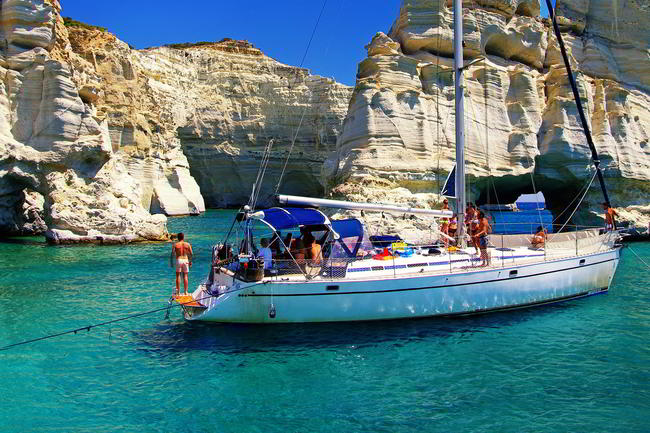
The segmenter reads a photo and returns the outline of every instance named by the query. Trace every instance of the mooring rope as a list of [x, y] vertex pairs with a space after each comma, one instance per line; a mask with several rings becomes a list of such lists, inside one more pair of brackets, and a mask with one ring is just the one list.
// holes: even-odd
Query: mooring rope
[[[215, 295], [210, 295], [175, 305], [169, 304], [160, 308], [132, 314], [114, 319], [69, 330], [51, 334], [35, 338], [14, 343], [0, 347], [0, 351], [5, 351], [16, 347], [33, 343], [58, 337], [71, 334], [77, 334], [78, 332], [85, 331], [89, 332], [91, 329], [101, 327], [120, 322], [160, 312], [167, 310], [167, 312], [172, 308], [183, 307], [194, 302], [198, 302], [215, 297]], [[265, 282], [255, 284], [228, 291], [230, 293], [257, 286], [257, 285], [266, 284]]]
[[649, 264], [644, 260], [643, 259], [639, 254], [634, 251], [631, 247], [627, 246], [627, 248], [643, 263], [650, 271], [650, 264]]

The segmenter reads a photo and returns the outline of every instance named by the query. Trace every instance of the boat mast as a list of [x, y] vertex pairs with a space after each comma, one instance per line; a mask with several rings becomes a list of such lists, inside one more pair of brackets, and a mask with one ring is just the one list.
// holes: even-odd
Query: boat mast
[[458, 223], [457, 221], [458, 233], [458, 244], [461, 248], [466, 246], [465, 238], [464, 213], [466, 207], [465, 184], [464, 130], [464, 101], [463, 62], [463, 25], [462, 27], [463, 13], [462, 0], [454, 0], [454, 58], [455, 80], [455, 104], [456, 152], [456, 188]]
[[558, 26], [551, 0], [546, 0], [549, 13], [553, 26], [554, 32], [558, 41], [570, 82], [585, 135], [592, 154], [592, 160], [597, 172], [598, 177], [605, 201], [608, 206], [611, 206], [603, 176], [600, 166], [600, 160], [597, 151], [593, 142], [589, 127], [585, 116], [580, 97], [567, 54], [561, 33]]

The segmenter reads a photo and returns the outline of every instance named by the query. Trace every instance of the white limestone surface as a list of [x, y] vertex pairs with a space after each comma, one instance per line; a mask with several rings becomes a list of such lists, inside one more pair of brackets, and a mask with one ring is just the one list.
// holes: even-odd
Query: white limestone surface
[[[519, 193], [532, 192], [534, 178], [536, 188], [546, 191], [551, 207], [560, 212], [593, 177], [591, 157], [556, 40], [548, 20], [539, 17], [539, 1], [487, 0], [464, 3], [464, 54], [466, 62], [475, 61], [465, 72], [466, 161], [471, 199], [513, 201]], [[410, 189], [436, 192], [454, 163], [455, 143], [452, 43], [453, 13], [450, 2], [441, 0], [403, 0], [399, 16], [388, 35], [378, 33], [367, 47], [369, 56], [359, 64], [357, 81], [337, 147], [324, 164], [323, 173], [328, 188], [338, 192], [341, 186], [383, 178], [390, 184], [373, 186], [385, 191], [404, 185]], [[643, 209], [650, 196], [646, 186], [650, 180], [650, 151], [648, 147], [650, 128], [650, 26], [649, 9], [641, 2], [613, 2], [606, 0], [586, 0], [578, 2], [558, 1], [559, 16], [587, 116], [615, 207]], [[593, 216], [602, 200], [596, 181], [578, 218], [584, 222], [598, 222]], [[636, 212], [640, 224], [650, 219], [648, 213]]]

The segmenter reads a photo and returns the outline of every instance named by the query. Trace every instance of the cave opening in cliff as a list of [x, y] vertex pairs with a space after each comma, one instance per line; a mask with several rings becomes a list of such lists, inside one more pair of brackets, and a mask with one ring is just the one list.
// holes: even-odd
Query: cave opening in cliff
[[323, 185], [318, 180], [316, 176], [304, 171], [294, 170], [286, 173], [278, 191], [283, 194], [313, 197], [323, 197], [325, 193]]
[[470, 183], [473, 194], [467, 199], [480, 206], [490, 204], [507, 204], [514, 203], [520, 195], [525, 194], [543, 193], [546, 201], [546, 207], [552, 214], [557, 225], [564, 224], [571, 215], [571, 210], [564, 212], [570, 206], [575, 206], [575, 199], [581, 192], [582, 184], [554, 180], [541, 176], [534, 176], [534, 188], [530, 175], [516, 176], [488, 177], [475, 179]]

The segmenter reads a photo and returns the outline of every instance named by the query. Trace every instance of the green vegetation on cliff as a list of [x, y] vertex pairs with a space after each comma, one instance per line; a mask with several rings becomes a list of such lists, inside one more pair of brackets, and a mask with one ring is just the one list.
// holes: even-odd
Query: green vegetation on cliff
[[176, 49], [183, 49], [202, 46], [209, 45], [213, 45], [216, 43], [214, 42], [206, 41], [203, 41], [199, 42], [194, 42], [167, 44], [163, 46], [166, 47]]
[[176, 49], [184, 49], [196, 47], [207, 46], [214, 46], [219, 48], [248, 49], [256, 49], [250, 42], [246, 41], [239, 40], [235, 40], [231, 38], [224, 38], [217, 42], [213, 41], [209, 41], [191, 42], [181, 43], [165, 44], [164, 47]]
[[73, 27], [82, 28], [90, 30], [98, 30], [104, 32], [108, 31], [107, 30], [107, 29], [103, 27], [87, 24], [73, 19], [69, 17], [62, 17], [64, 21], [65, 26], [68, 27]]

